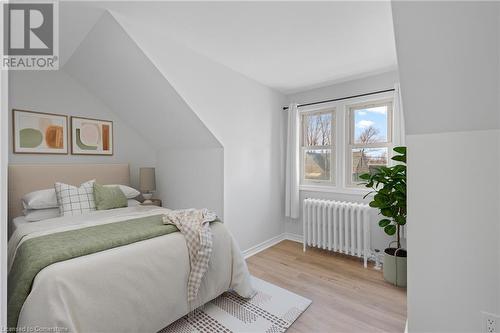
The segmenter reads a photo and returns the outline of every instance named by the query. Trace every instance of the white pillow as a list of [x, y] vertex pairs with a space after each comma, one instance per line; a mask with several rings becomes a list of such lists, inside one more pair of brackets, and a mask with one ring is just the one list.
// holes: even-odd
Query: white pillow
[[137, 190], [131, 187], [124, 185], [112, 184], [114, 185], [103, 185], [107, 187], [118, 186], [122, 191], [126, 197], [128, 199], [132, 199], [140, 195], [141, 193]]
[[25, 194], [22, 198], [22, 204], [25, 209], [40, 209], [55, 208], [59, 207], [57, 200], [55, 189], [51, 189], [45, 189], [32, 192]]
[[59, 208], [49, 208], [47, 209], [41, 209], [25, 210], [24, 215], [25, 213], [25, 219], [30, 222], [33, 222], [48, 219], [55, 218], [60, 216], [60, 212]]
[[128, 199], [128, 207], [130, 207], [137, 206], [141, 204], [139, 201], [132, 199]]
[[93, 191], [95, 180], [91, 180], [81, 184], [80, 187], [77, 187], [62, 183], [56, 182], [54, 186], [61, 215], [65, 216], [70, 215], [81, 215], [96, 210], [96, 208]]
[[[54, 188], [50, 188], [36, 191], [25, 194], [22, 198], [22, 203], [25, 210], [43, 209], [52, 208], [58, 208], [59, 206], [57, 199], [56, 192]], [[104, 185], [107, 186], [119, 186], [122, 191], [127, 199], [132, 199], [140, 195], [140, 192], [133, 188], [125, 185]]]

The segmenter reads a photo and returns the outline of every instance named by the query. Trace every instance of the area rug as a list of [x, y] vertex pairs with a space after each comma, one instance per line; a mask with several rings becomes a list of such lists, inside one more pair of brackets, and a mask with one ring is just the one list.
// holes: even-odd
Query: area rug
[[180, 319], [163, 329], [160, 333], [224, 333], [259, 332], [274, 333], [285, 332], [292, 324], [307, 308], [311, 304], [311, 300], [303, 297], [260, 279], [252, 277], [253, 286], [258, 293], [251, 299], [245, 299], [232, 292], [227, 292], [210, 302]]

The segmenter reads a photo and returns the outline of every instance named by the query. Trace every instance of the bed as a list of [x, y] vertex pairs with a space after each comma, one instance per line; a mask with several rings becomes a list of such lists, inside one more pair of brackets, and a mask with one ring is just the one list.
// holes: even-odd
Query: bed
[[30, 223], [30, 222], [26, 220], [24, 216], [17, 216], [12, 219], [9, 225], [9, 240], [14, 231], [16, 230], [22, 225]]
[[[35, 277], [28, 295], [18, 315], [17, 326], [21, 328], [32, 327], [53, 327], [66, 328], [71, 332], [156, 332], [191, 311], [196, 306], [206, 303], [229, 289], [234, 290], [243, 297], [250, 297], [253, 292], [247, 267], [239, 249], [233, 238], [222, 223], [212, 223], [213, 247], [208, 270], [204, 276], [195, 302], [187, 302], [187, 281], [190, 269], [189, 257], [184, 237], [179, 231], [131, 243], [52, 264], [42, 269]], [[9, 166], [9, 215], [14, 216], [20, 212], [17, 204], [24, 193], [48, 187], [55, 181], [62, 181], [72, 184], [77, 184], [94, 177], [102, 184], [129, 184], [128, 165], [94, 165]], [[97, 226], [125, 225], [134, 219], [153, 218], [166, 212], [165, 208], [150, 206], [137, 206], [94, 212], [80, 216], [66, 216], [35, 222], [17, 224], [9, 241], [9, 269], [22, 244], [48, 236], [62, 236], [68, 231], [84, 231]]]

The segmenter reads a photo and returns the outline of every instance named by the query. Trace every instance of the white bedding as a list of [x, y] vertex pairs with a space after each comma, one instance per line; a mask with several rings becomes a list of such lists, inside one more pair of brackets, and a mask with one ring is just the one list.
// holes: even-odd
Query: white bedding
[[[187, 280], [190, 268], [187, 248], [183, 235], [178, 232], [54, 264], [47, 267], [38, 273], [34, 281], [31, 292], [23, 305], [18, 322], [18, 327], [66, 327], [72, 332], [156, 332], [190, 311], [187, 299]], [[204, 277], [195, 304], [204, 304], [229, 289], [233, 289], [243, 297], [249, 297], [253, 295], [250, 278], [246, 264], [237, 245], [223, 224], [216, 223], [212, 225], [213, 241], [213, 250], [208, 270]], [[26, 239], [65, 230], [74, 229], [100, 224], [122, 221], [137, 217], [161, 214], [167, 209], [152, 206], [137, 206], [97, 212], [82, 216], [63, 217], [26, 224], [19, 225], [9, 241], [9, 268], [14, 257], [16, 248]]]
[[20, 216], [13, 218], [9, 226], [9, 239], [11, 236], [21, 225], [30, 223], [30, 222], [26, 220], [24, 216]]

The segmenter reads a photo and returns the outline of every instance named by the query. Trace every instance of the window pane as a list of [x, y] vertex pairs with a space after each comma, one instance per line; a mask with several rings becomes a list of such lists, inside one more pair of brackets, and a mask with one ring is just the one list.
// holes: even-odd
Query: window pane
[[333, 113], [323, 113], [321, 114], [304, 115], [303, 121], [304, 131], [304, 139], [303, 141], [305, 146], [328, 146], [332, 144], [331, 140], [332, 136], [332, 130], [331, 126]]
[[382, 166], [387, 166], [388, 160], [388, 148], [357, 148], [352, 150], [352, 182], [355, 183], [362, 181], [359, 177], [361, 174], [368, 173], [373, 173], [377, 167]]
[[359, 144], [369, 144], [383, 142], [387, 142], [388, 139], [387, 134], [388, 114], [387, 105], [358, 109], [354, 109], [354, 143]]
[[308, 180], [323, 180], [330, 181], [330, 172], [331, 150], [329, 149], [318, 149], [314, 150], [305, 150], [304, 173], [304, 178]]

